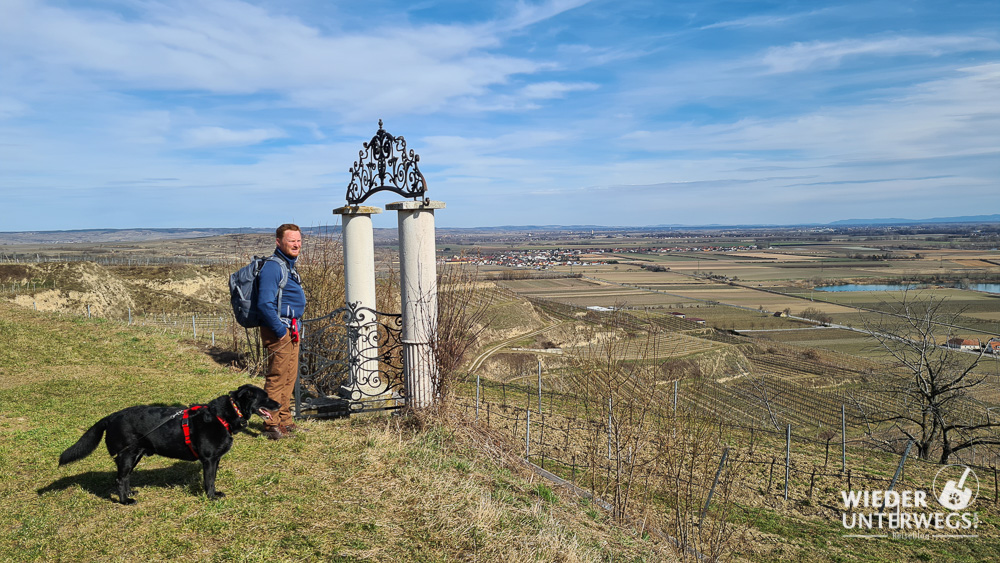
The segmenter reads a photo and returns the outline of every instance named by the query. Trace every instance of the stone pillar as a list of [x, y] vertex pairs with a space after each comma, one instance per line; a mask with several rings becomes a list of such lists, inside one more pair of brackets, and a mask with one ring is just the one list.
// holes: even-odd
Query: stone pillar
[[[334, 215], [342, 215], [342, 223], [345, 300], [348, 307], [365, 307], [376, 310], [376, 295], [373, 226], [371, 216], [382, 212], [382, 208], [365, 206], [346, 206], [333, 210]], [[378, 356], [377, 325], [374, 313], [363, 311], [363, 315], [353, 319], [349, 327], [356, 335], [349, 344], [349, 356], [360, 360], [351, 364], [351, 382], [341, 389], [341, 394], [353, 400], [380, 395], [385, 392], [386, 384], [378, 374]]]
[[436, 264], [434, 210], [445, 208], [445, 203], [436, 201], [405, 201], [387, 204], [385, 209], [397, 211], [400, 263], [400, 276], [402, 315], [402, 337], [404, 356], [405, 386], [408, 405], [412, 408], [422, 408], [430, 405], [434, 400], [434, 387], [438, 374], [434, 353], [433, 344], [437, 329], [438, 312], [437, 305], [437, 269]]

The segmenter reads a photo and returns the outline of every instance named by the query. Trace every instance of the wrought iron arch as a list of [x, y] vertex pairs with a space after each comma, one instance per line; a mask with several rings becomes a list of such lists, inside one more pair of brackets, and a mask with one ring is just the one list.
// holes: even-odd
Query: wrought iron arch
[[427, 189], [426, 181], [418, 166], [419, 156], [411, 148], [408, 153], [403, 136], [394, 136], [383, 130], [383, 123], [380, 118], [378, 130], [371, 140], [363, 144], [363, 149], [359, 151], [359, 158], [350, 169], [351, 179], [347, 189], [346, 199], [349, 205], [359, 205], [373, 194], [382, 191], [390, 191], [405, 197], [428, 200], [425, 196]]

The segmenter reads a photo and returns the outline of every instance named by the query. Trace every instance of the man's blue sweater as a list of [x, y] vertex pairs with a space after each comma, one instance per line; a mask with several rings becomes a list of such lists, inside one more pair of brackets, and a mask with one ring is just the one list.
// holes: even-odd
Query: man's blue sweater
[[300, 278], [294, 268], [296, 260], [288, 257], [276, 248], [273, 254], [285, 262], [289, 271], [288, 279], [281, 296], [281, 311], [278, 310], [278, 291], [282, 273], [280, 265], [272, 261], [266, 261], [260, 269], [257, 305], [258, 311], [263, 321], [263, 325], [270, 329], [280, 338], [284, 337], [292, 319], [301, 319], [305, 309], [306, 301]]

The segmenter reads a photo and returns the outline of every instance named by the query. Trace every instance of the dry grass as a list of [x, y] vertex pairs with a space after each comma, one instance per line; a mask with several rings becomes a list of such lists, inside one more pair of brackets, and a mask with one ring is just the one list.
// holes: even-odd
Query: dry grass
[[15, 561], [201, 560], [206, 561], [447, 561], [451, 560], [568, 561], [660, 561], [666, 557], [658, 546], [588, 510], [574, 498], [555, 495], [512, 462], [507, 446], [496, 438], [469, 429], [448, 413], [424, 418], [394, 417], [305, 422], [310, 432], [280, 443], [241, 434], [222, 462], [217, 484], [228, 496], [218, 502], [204, 499], [198, 464], [156, 457], [143, 460], [132, 479], [138, 504], [129, 508], [112, 502], [113, 464], [100, 450], [85, 459], [60, 469], [55, 462], [60, 452], [102, 415], [136, 403], [186, 404], [206, 401], [248, 381], [246, 375], [222, 368], [176, 338], [104, 322], [62, 318], [0, 304], [0, 469], [6, 477], [0, 487], [7, 508], [0, 517], [1, 559]]

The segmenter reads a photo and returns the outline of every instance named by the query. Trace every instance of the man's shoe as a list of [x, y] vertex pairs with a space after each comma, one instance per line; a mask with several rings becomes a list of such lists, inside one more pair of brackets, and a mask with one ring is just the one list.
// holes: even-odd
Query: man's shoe
[[266, 428], [262, 431], [262, 434], [271, 440], [278, 440], [286, 437], [285, 433], [282, 433], [279, 427], [272, 427]]

